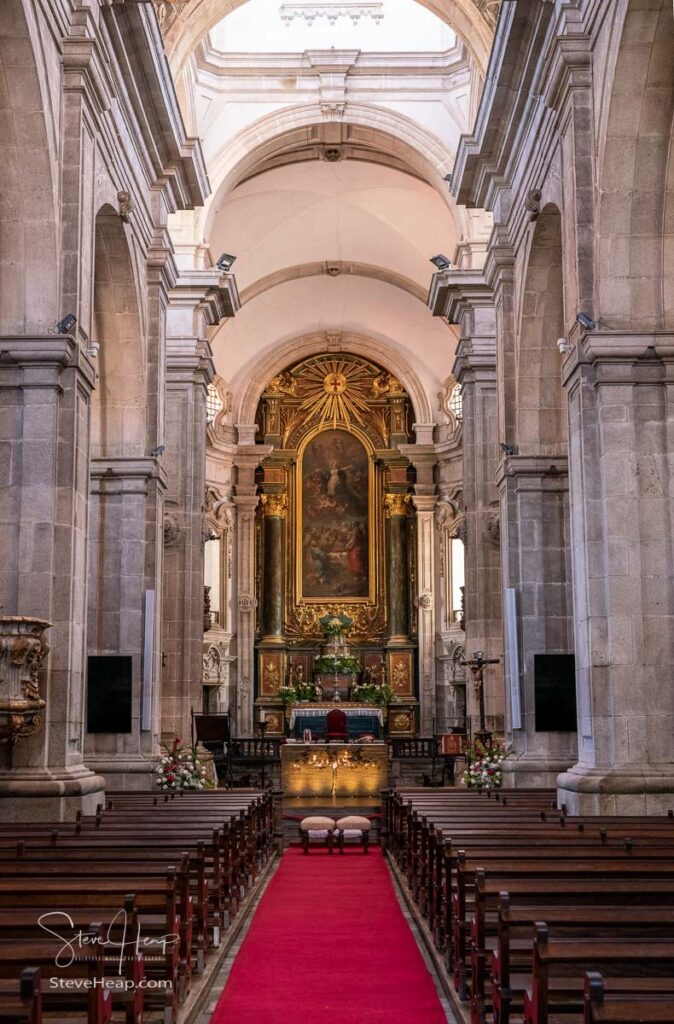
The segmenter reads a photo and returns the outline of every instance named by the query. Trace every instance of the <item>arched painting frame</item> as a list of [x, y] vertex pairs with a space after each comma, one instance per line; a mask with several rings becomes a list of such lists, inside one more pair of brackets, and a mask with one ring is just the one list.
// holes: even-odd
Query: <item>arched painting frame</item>
[[376, 597], [375, 543], [377, 527], [375, 519], [375, 475], [374, 452], [366, 435], [355, 428], [338, 424], [318, 427], [304, 438], [298, 453], [296, 484], [296, 598], [297, 604], [324, 604], [329, 601], [344, 604], [375, 603]]

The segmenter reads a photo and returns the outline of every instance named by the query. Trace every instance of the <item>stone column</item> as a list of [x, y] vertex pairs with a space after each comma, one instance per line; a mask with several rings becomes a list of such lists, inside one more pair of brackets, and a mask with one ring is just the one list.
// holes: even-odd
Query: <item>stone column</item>
[[235, 547], [236, 557], [236, 587], [238, 596], [237, 633], [236, 725], [238, 736], [253, 736], [254, 677], [255, 673], [255, 613], [257, 602], [255, 579], [256, 575], [255, 554], [255, 519], [258, 502], [254, 477], [256, 468], [272, 451], [271, 445], [255, 445], [250, 437], [250, 443], [240, 444], [235, 457], [237, 472], [236, 492], [233, 501], [237, 509], [237, 527]]
[[[468, 271], [451, 274], [454, 283], [449, 296], [448, 311], [451, 321], [460, 324], [461, 334], [453, 375], [463, 390], [463, 450], [466, 551], [465, 556], [465, 647], [467, 658], [480, 649], [488, 658], [503, 658], [498, 495], [495, 480], [499, 460], [498, 409], [496, 370], [495, 316], [491, 292], [480, 277]], [[484, 681], [487, 727], [501, 733], [504, 728], [505, 703], [502, 664], [486, 668]], [[475, 732], [478, 727], [479, 715], [472, 682], [469, 677], [467, 685], [468, 714]]]
[[206, 444], [206, 393], [214, 374], [211, 349], [207, 337], [208, 329], [235, 312], [238, 303], [234, 280], [215, 271], [184, 271], [170, 294], [170, 304], [167, 313], [165, 429], [165, 452], [163, 457], [168, 479], [165, 507], [165, 524], [177, 540], [165, 549], [163, 612], [162, 735], [169, 742], [175, 736], [185, 739], [190, 736], [192, 710], [201, 711], [203, 657], [204, 607], [203, 547]]
[[388, 644], [409, 644], [408, 572], [407, 510], [410, 499], [408, 494], [388, 493], [385, 498], [387, 558], [387, 586], [389, 635]]
[[[124, 655], [132, 658], [132, 726], [128, 733], [86, 733], [85, 752], [89, 764], [104, 775], [112, 789], [149, 788], [152, 784], [152, 763], [147, 756], [153, 754], [154, 729], [142, 729], [142, 671], [151, 671], [144, 663], [146, 631], [150, 632], [154, 649], [155, 622], [145, 622], [146, 611], [154, 607], [161, 589], [162, 538], [159, 532], [166, 476], [156, 457], [124, 457], [92, 459], [89, 519], [89, 581], [87, 655]], [[145, 695], [150, 701], [156, 692], [155, 681], [159, 675], [159, 664], [152, 658], [152, 678], [145, 681]], [[147, 604], [147, 591], [153, 592], [155, 604]]]
[[7, 745], [0, 749], [0, 795], [4, 820], [58, 820], [74, 817], [78, 809], [90, 814], [103, 798], [104, 780], [85, 767], [82, 754], [86, 634], [86, 564], [90, 396], [95, 372], [73, 338], [66, 336], [0, 338], [0, 533], [3, 538], [3, 556], [0, 568], [0, 604], [4, 613], [42, 617], [53, 624], [47, 635], [51, 649], [40, 694], [47, 699], [42, 728], [16, 744], [11, 769], [7, 761]]
[[429, 736], [437, 732], [437, 713], [435, 689], [435, 647], [436, 643], [435, 632], [435, 506], [438, 499], [432, 495], [415, 495], [413, 500], [417, 519], [417, 583], [419, 667], [420, 729], [422, 735]]
[[191, 710], [201, 711], [202, 644], [204, 629], [203, 530], [203, 508], [205, 481], [206, 414], [205, 405], [207, 385], [214, 376], [210, 346], [200, 339], [172, 339], [167, 339], [167, 361], [165, 459], [168, 476], [168, 486], [165, 513], [167, 523], [175, 520], [180, 535], [179, 542], [166, 547], [164, 562], [162, 707], [162, 735], [164, 742], [169, 742], [176, 736], [186, 740], [190, 735]]
[[576, 731], [536, 731], [534, 657], [538, 654], [566, 654], [574, 652], [570, 561], [567, 458], [563, 456], [539, 456], [511, 455], [499, 467], [498, 481], [501, 497], [501, 537], [503, 586], [515, 589], [517, 599], [518, 643], [522, 728], [510, 730], [517, 760], [509, 761], [505, 782], [523, 786], [554, 786], [557, 775], [575, 761]]
[[264, 517], [264, 586], [263, 593], [262, 638], [264, 643], [283, 643], [284, 611], [285, 605], [286, 524], [288, 505], [287, 494], [283, 493], [262, 494], [261, 499]]
[[579, 748], [577, 764], [558, 778], [558, 796], [573, 813], [662, 813], [671, 806], [674, 792], [674, 688], [669, 675], [674, 658], [674, 562], [672, 534], [674, 492], [670, 472], [674, 448], [674, 337], [664, 334], [611, 334], [598, 332], [581, 337], [562, 364], [569, 409], [569, 462]]

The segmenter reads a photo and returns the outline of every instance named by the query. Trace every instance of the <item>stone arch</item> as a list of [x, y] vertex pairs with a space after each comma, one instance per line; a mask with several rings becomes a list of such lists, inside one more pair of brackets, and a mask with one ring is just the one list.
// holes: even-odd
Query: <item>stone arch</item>
[[95, 240], [92, 341], [99, 343], [97, 387], [92, 397], [91, 424], [91, 455], [99, 458], [123, 456], [140, 457], [146, 455], [146, 410], [145, 375], [140, 320], [132, 259], [123, 224], [119, 216], [107, 203], [98, 212], [95, 222]]
[[425, 303], [427, 292], [409, 278], [385, 268], [359, 262], [337, 263], [316, 262], [294, 265], [282, 269], [258, 279], [243, 290], [240, 297], [242, 306], [264, 292], [284, 282], [327, 274], [331, 276], [344, 272], [354, 275], [382, 281], [402, 289], [420, 301]]
[[[464, 207], [457, 206], [442, 179], [454, 162], [454, 156], [436, 135], [425, 130], [410, 119], [396, 112], [364, 104], [349, 103], [343, 124], [346, 132], [352, 129], [367, 135], [368, 147], [390, 157], [399, 170], [402, 160], [411, 173], [424, 180], [439, 192], [454, 217], [459, 237], [470, 237], [472, 230]], [[218, 200], [229, 192], [275, 152], [299, 144], [306, 145], [308, 132], [327, 123], [317, 103], [277, 110], [261, 118], [246, 127], [215, 156], [209, 169], [213, 190], [199, 217], [197, 238], [207, 240], [213, 219], [217, 214]]]
[[621, 0], [616, 15], [608, 94], [602, 128], [598, 170], [599, 204], [597, 261], [598, 309], [592, 312], [606, 320], [611, 327], [628, 326], [635, 330], [671, 329], [674, 319], [674, 221], [671, 215], [674, 204], [674, 162], [671, 157], [674, 113], [674, 17], [670, 0]]
[[568, 433], [565, 398], [561, 382], [561, 355], [556, 342], [564, 335], [564, 309], [561, 214], [557, 206], [551, 203], [543, 208], [536, 223], [531, 243], [521, 303], [518, 355], [517, 396], [518, 445], [523, 454], [532, 455], [556, 454], [565, 446]]
[[[165, 47], [174, 76], [176, 79], [198, 43], [219, 21], [242, 4], [246, 0], [192, 0], [177, 17], [172, 20], [165, 32]], [[494, 9], [494, 3], [485, 3], [481, 0], [416, 0], [440, 19], [450, 25], [465, 44], [482, 75], [486, 74], [493, 34], [493, 18], [489, 19], [488, 12]]]
[[68, 311], [59, 309], [59, 260], [56, 182], [48, 105], [48, 93], [41, 69], [44, 63], [36, 41], [38, 34], [29, 0], [4, 0], [0, 33], [0, 120], [3, 125], [3, 155], [0, 164], [0, 293], [0, 334], [43, 333]]
[[428, 426], [432, 424], [435, 418], [427, 394], [412, 366], [398, 353], [388, 346], [370, 338], [348, 332], [335, 336], [334, 342], [322, 332], [305, 335], [285, 342], [262, 354], [249, 369], [247, 376], [248, 383], [239, 398], [234, 397], [235, 421], [242, 441], [244, 434], [253, 438], [256, 413], [260, 398], [267, 383], [291, 364], [314, 354], [320, 354], [331, 350], [348, 352], [371, 359], [390, 371], [399, 379], [409, 396], [414, 412], [416, 424]]

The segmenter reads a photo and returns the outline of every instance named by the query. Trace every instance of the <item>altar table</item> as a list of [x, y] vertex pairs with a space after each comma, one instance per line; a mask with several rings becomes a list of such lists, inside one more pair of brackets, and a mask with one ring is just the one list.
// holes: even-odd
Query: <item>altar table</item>
[[388, 785], [388, 746], [383, 741], [365, 744], [321, 743], [304, 744], [290, 743], [281, 746], [281, 787], [288, 797], [351, 797], [358, 796], [379, 798], [381, 791]]
[[291, 709], [289, 723], [290, 733], [302, 738], [304, 729], [310, 729], [314, 736], [324, 736], [326, 731], [326, 721], [328, 713], [336, 708], [343, 711], [347, 717], [347, 734], [350, 739], [365, 734], [372, 734], [377, 738], [381, 738], [383, 727], [383, 710], [379, 707], [360, 704], [328, 703], [319, 703], [295, 706]]

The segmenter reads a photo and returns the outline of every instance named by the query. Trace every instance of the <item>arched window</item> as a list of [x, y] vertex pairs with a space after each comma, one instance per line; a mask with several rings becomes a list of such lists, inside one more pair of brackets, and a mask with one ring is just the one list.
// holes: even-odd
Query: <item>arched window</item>
[[223, 406], [223, 403], [217, 388], [212, 382], [208, 387], [206, 402], [207, 423], [212, 424]]

